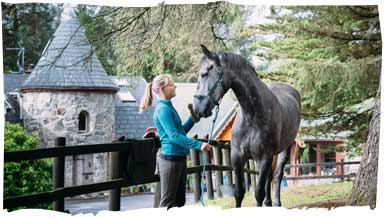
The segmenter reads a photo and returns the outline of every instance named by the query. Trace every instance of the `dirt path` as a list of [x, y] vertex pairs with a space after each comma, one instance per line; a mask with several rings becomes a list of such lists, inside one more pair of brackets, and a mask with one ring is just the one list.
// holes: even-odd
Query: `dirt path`
[[316, 203], [311, 204], [301, 205], [297, 207], [292, 207], [287, 209], [299, 208], [301, 209], [308, 208], [326, 208], [329, 210], [333, 208], [345, 206], [347, 206], [348, 200], [347, 198], [341, 198], [339, 199], [331, 200], [326, 202], [322, 202]]

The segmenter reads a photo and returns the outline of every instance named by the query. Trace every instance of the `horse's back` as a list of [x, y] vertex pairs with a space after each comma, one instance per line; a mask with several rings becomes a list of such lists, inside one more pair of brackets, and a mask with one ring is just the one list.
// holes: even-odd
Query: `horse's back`
[[300, 94], [296, 89], [289, 85], [284, 83], [273, 82], [273, 83], [266, 84], [269, 88], [275, 95], [279, 100], [280, 102], [280, 99], [285, 97], [290, 96], [294, 98], [300, 106], [301, 98]]

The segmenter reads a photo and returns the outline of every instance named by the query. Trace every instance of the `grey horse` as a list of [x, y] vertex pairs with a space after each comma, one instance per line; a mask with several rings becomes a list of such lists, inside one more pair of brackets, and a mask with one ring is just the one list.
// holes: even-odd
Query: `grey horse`
[[[219, 101], [229, 89], [233, 90], [240, 105], [240, 110], [233, 124], [231, 142], [231, 160], [235, 175], [235, 190], [236, 207], [241, 207], [241, 203], [244, 197], [245, 190], [243, 180], [243, 167], [250, 158], [257, 161], [259, 176], [255, 194], [257, 206], [262, 206], [263, 202], [267, 206], [272, 206], [270, 188], [273, 176], [275, 184], [275, 195], [274, 206], [281, 206], [280, 195], [280, 185], [282, 180], [284, 167], [289, 157], [289, 149], [294, 144], [300, 122], [301, 105], [299, 92], [289, 85], [281, 83], [271, 83], [267, 85], [263, 83], [252, 66], [246, 59], [239, 55], [223, 52], [218, 53], [209, 51], [205, 46], [201, 45], [204, 55], [201, 60], [197, 89], [194, 97], [193, 110], [197, 117], [208, 117], [212, 115], [212, 109], [219, 105]], [[272, 163], [274, 155], [278, 155], [276, 170], [272, 171]]]

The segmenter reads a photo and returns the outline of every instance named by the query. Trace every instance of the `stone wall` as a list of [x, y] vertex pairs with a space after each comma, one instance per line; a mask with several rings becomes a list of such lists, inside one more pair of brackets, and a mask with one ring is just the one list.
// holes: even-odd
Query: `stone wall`
[[[53, 147], [57, 137], [66, 137], [66, 146], [86, 144], [107, 143], [112, 142], [114, 135], [114, 94], [82, 92], [29, 92], [23, 94], [23, 111], [24, 125], [28, 132], [32, 132], [37, 131], [40, 139], [40, 147]], [[78, 155], [71, 157], [66, 157], [65, 172], [65, 185], [68, 186], [86, 184], [90, 184], [96, 182], [105, 181], [107, 177], [107, 152], [100, 154]], [[88, 131], [82, 132], [79, 131], [79, 115], [81, 111], [85, 111], [89, 114]]]

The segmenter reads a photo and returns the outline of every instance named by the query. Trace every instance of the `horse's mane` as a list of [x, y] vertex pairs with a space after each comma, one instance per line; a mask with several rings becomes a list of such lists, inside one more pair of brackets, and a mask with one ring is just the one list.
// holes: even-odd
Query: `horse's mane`
[[241, 55], [230, 53], [224, 52], [220, 52], [219, 55], [221, 58], [221, 62], [224, 62], [228, 67], [229, 68], [235, 70], [246, 70], [246, 71], [254, 73], [257, 76], [256, 71], [249, 61], [248, 61], [243, 57]]

